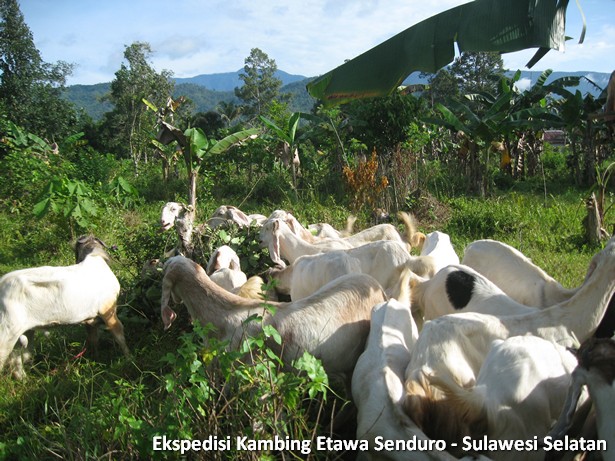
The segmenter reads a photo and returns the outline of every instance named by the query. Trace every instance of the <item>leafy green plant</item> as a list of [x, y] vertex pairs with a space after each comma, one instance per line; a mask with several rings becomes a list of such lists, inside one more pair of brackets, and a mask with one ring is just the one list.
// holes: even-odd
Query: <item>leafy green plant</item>
[[[322, 398], [320, 405], [327, 399], [328, 379], [320, 361], [307, 353], [295, 360], [291, 366], [284, 366], [278, 352], [281, 346], [281, 337], [273, 327], [261, 324], [261, 333], [246, 338], [237, 351], [227, 351], [227, 344], [212, 338], [212, 326], [195, 324], [193, 332], [180, 336], [181, 344], [176, 353], [167, 353], [162, 360], [169, 365], [171, 372], [164, 375], [164, 387], [168, 395], [165, 402], [172, 417], [161, 421], [164, 426], [157, 428], [161, 433], [193, 438], [216, 434], [240, 434], [259, 439], [270, 439], [276, 436], [310, 440], [319, 420], [311, 420], [310, 405]], [[246, 454], [232, 450], [220, 458], [239, 459]], [[263, 322], [261, 317], [253, 316], [245, 322]]]
[[127, 209], [134, 208], [139, 202], [139, 192], [133, 185], [122, 176], [115, 177], [109, 185], [109, 191], [116, 201], [120, 205]]
[[50, 213], [62, 218], [67, 218], [69, 228], [72, 237], [75, 237], [75, 229], [85, 229], [95, 227], [92, 219], [98, 215], [98, 208], [95, 202], [97, 197], [93, 190], [85, 182], [77, 180], [71, 180], [65, 177], [54, 177], [45, 188], [42, 193], [39, 202], [34, 205], [33, 212], [36, 217], [40, 218]]

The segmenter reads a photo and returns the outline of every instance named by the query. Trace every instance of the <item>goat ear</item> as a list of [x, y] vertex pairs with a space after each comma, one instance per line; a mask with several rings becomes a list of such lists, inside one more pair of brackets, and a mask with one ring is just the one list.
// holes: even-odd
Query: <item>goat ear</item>
[[177, 315], [170, 307], [166, 306], [161, 309], [161, 316], [163, 321], [164, 329], [165, 330], [166, 330], [171, 326]]
[[209, 260], [205, 270], [208, 275], [210, 275], [219, 267], [216, 267], [218, 263], [218, 255], [219, 251], [217, 248], [211, 256]]
[[241, 270], [239, 261], [232, 259], [229, 264], [229, 269], [234, 270], [236, 271]]
[[229, 208], [229, 211], [231, 215], [231, 219], [235, 222], [239, 224], [239, 223], [243, 223], [246, 226], [250, 224], [250, 219], [240, 210], [233, 207], [233, 209]]
[[279, 234], [278, 229], [279, 231], [279, 221], [275, 220], [273, 224], [273, 228], [272, 239], [269, 250], [270, 252], [270, 256], [273, 262], [283, 267], [287, 266], [281, 258], [280, 253]]

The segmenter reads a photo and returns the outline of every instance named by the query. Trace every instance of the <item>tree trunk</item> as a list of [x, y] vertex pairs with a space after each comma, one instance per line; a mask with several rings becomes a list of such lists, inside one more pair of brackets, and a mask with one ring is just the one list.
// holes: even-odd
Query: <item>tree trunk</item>
[[585, 229], [586, 240], [593, 245], [599, 244], [604, 233], [602, 228], [602, 224], [595, 193], [593, 193], [588, 200], [587, 198], [585, 205], [586, 205], [587, 215], [583, 222]]
[[186, 211], [181, 218], [176, 219], [175, 226], [179, 241], [178, 242], [178, 252], [182, 254], [186, 257], [192, 259], [194, 255], [194, 244], [192, 240], [194, 227], [194, 222], [196, 215], [196, 190], [197, 186], [198, 172], [194, 170], [191, 170], [189, 179], [190, 183], [189, 196], [189, 204]]

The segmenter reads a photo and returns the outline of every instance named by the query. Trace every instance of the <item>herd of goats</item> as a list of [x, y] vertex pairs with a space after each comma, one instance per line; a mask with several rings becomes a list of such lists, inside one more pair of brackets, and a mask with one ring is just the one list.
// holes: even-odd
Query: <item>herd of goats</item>
[[[425, 235], [418, 231], [411, 215], [399, 213], [405, 229], [401, 234], [393, 224], [379, 224], [352, 234], [352, 223], [342, 232], [325, 223], [305, 228], [292, 214], [278, 209], [268, 216], [247, 215], [231, 205], [218, 208], [205, 226], [258, 226], [261, 247], [268, 249], [273, 264], [265, 276], [276, 283], [264, 284], [261, 276], [246, 277], [236, 253], [227, 245], [214, 251], [205, 268], [180, 253], [164, 261], [160, 311], [164, 328], [168, 330], [177, 316], [172, 304], [182, 302], [193, 320], [213, 324], [220, 338], [236, 348], [245, 336], [257, 334], [264, 324], [274, 326], [282, 338], [281, 345], [272, 344], [286, 365], [307, 351], [320, 359], [327, 373], [341, 377], [347, 385], [356, 409], [357, 440], [366, 440], [370, 449], [360, 455], [365, 459], [424, 460], [480, 459], [511, 460], [573, 459], [580, 454], [615, 461], [615, 340], [615, 307], [610, 308], [615, 285], [615, 238], [591, 259], [582, 285], [568, 290], [511, 246], [494, 240], [477, 240], [465, 248], [461, 262], [447, 234], [437, 231]], [[76, 265], [28, 268], [7, 273], [0, 280], [0, 369], [6, 365], [17, 378], [23, 376], [29, 338], [27, 331], [57, 324], [85, 323], [90, 344], [97, 344], [96, 320], [101, 318], [126, 355], [130, 355], [116, 311], [120, 285], [110, 268], [104, 244], [94, 236], [82, 236], [76, 241]], [[160, 226], [167, 231], [180, 219], [186, 207], [172, 201], [163, 207]], [[245, 322], [254, 313], [263, 317], [263, 322]], [[419, 444], [420, 450], [409, 450], [408, 440]], [[382, 449], [382, 441], [402, 441]]]

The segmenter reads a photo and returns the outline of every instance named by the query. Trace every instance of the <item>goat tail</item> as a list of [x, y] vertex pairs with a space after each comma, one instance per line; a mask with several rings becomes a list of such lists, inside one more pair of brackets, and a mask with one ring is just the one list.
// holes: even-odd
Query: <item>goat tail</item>
[[262, 300], [267, 298], [267, 293], [263, 292], [262, 288], [265, 283], [263, 279], [259, 276], [252, 276], [240, 287], [236, 293], [238, 296], [249, 299], [253, 299]]
[[346, 237], [351, 236], [353, 233], [354, 225], [357, 219], [357, 217], [353, 215], [349, 215], [347, 219], [346, 226], [345, 230], [341, 232], [341, 236]]
[[431, 374], [425, 377], [429, 385], [437, 388], [443, 392], [445, 402], [443, 405], [449, 413], [449, 416], [457, 420], [459, 425], [466, 428], [461, 435], [470, 435], [466, 432], [471, 430], [471, 435], [476, 436], [486, 434], [487, 429], [488, 417], [484, 396], [479, 392], [475, 386], [468, 388], [461, 385], [451, 375], [443, 375]]
[[415, 378], [408, 379], [405, 384], [406, 396], [403, 406], [404, 410], [424, 432], [429, 437], [436, 437], [451, 442], [460, 440], [465, 436], [470, 435], [476, 437], [486, 434], [487, 426], [487, 415], [482, 396], [475, 392], [475, 388], [469, 389], [465, 388], [448, 376], [438, 376], [421, 368]]
[[417, 231], [414, 217], [412, 215], [402, 211], [398, 212], [398, 218], [403, 222], [405, 227], [404, 240], [409, 244], [411, 248], [414, 247], [418, 248], [419, 252], [421, 250], [425, 241], [426, 237], [422, 232]]
[[407, 304], [411, 303], [411, 284], [416, 276], [413, 271], [411, 266], [407, 263], [404, 263], [397, 267], [398, 277], [398, 281], [389, 293], [389, 297], [397, 299], [397, 301]]

